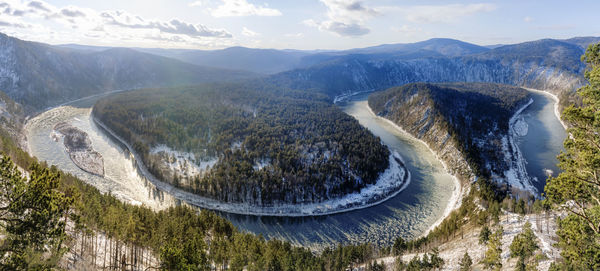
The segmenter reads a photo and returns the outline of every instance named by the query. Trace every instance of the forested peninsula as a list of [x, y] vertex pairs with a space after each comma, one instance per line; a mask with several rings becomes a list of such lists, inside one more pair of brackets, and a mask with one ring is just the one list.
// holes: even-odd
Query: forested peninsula
[[387, 147], [354, 119], [330, 103], [328, 96], [279, 88], [266, 84], [222, 83], [187, 87], [148, 89], [125, 92], [102, 99], [94, 107], [92, 116], [133, 146], [151, 173], [163, 181], [196, 194], [225, 202], [246, 203], [256, 206], [275, 206], [283, 204], [307, 204], [338, 198], [377, 182], [378, 178], [389, 166], [390, 153]]

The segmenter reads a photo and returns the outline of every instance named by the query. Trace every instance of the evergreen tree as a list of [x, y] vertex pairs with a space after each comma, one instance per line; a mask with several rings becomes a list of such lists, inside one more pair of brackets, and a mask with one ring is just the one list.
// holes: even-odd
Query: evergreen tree
[[522, 232], [515, 236], [510, 246], [511, 258], [518, 258], [516, 270], [522, 271], [526, 270], [527, 263], [532, 256], [534, 256], [534, 252], [539, 248], [537, 243], [535, 234], [531, 228], [531, 225], [529, 221], [527, 221], [524, 226]]
[[436, 248], [435, 247], [432, 251], [432, 252], [430, 255], [429, 263], [431, 266], [433, 270], [441, 270], [441, 267], [442, 269], [444, 265], [444, 261], [439, 255], [439, 250]]
[[486, 225], [484, 225], [481, 230], [479, 236], [479, 244], [483, 244], [481, 245], [487, 244], [491, 234], [491, 232], [488, 226]]
[[501, 239], [503, 234], [503, 230], [501, 227], [491, 235], [487, 246], [488, 248], [482, 261], [485, 268], [489, 270], [499, 270], [502, 268], [501, 257], [502, 250], [501, 245]]
[[66, 249], [62, 244], [66, 237], [65, 228], [73, 198], [66, 194], [58, 191], [60, 179], [60, 175], [36, 163], [31, 164], [29, 176], [24, 178], [8, 156], [3, 155], [0, 159], [0, 226], [5, 235], [0, 245], [0, 268], [6, 270], [29, 270], [33, 269], [44, 270], [54, 268]]
[[394, 255], [397, 256], [401, 256], [404, 251], [406, 248], [406, 243], [402, 237], [398, 237], [394, 242], [392, 249]]
[[570, 106], [564, 110], [563, 115], [570, 127], [567, 131], [569, 136], [564, 141], [565, 151], [558, 156], [559, 166], [563, 171], [557, 176], [548, 180], [545, 189], [547, 199], [557, 208], [567, 210], [569, 215], [563, 219], [559, 220], [557, 234], [559, 238], [558, 246], [565, 263], [557, 265], [559, 269], [586, 270], [600, 270], [600, 121], [600, 44], [594, 44], [589, 46], [582, 59], [589, 66], [585, 73], [588, 84], [580, 88], [577, 93], [581, 98], [580, 104]]
[[471, 258], [467, 251], [465, 251], [465, 253], [461, 260], [459, 264], [460, 268], [460, 271], [468, 271], [472, 270], [472, 265], [473, 263]]

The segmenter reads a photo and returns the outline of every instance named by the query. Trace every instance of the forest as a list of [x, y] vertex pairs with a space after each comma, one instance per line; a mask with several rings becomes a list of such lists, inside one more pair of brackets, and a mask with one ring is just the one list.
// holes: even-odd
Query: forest
[[[262, 206], [271, 206], [283, 203], [308, 203], [319, 202], [354, 192], [377, 181], [378, 177], [389, 165], [389, 151], [381, 141], [355, 120], [330, 103], [326, 96], [276, 87], [265, 83], [255, 82], [246, 84], [226, 83], [174, 88], [148, 89], [125, 92], [102, 99], [94, 106], [93, 113], [94, 117], [132, 145], [153, 175], [176, 186], [200, 195], [228, 202], [240, 202]], [[165, 145], [172, 150], [193, 154], [191, 161], [199, 170], [192, 175], [166, 166], [177, 157], [157, 153], [154, 148]], [[216, 161], [212, 167], [205, 167], [205, 162]]]
[[[521, 88], [512, 86], [488, 83], [414, 83], [388, 89], [369, 96], [369, 105], [377, 114], [398, 122], [409, 131], [420, 136], [436, 124], [446, 130], [450, 140], [455, 141], [458, 149], [465, 157], [470, 167], [477, 176], [482, 176], [489, 178], [493, 175], [502, 176], [507, 169], [502, 143], [508, 134], [509, 120], [515, 112], [529, 101], [529, 95], [527, 91]], [[425, 102], [423, 119], [417, 119], [412, 111], [418, 106], [422, 106]], [[438, 142], [444, 138], [434, 138]]]

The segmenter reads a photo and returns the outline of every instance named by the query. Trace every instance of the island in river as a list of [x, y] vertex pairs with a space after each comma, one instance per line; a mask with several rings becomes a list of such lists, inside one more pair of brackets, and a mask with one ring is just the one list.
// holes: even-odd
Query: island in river
[[[87, 133], [65, 122], [60, 122], [54, 126], [54, 130], [64, 137], [63, 143], [69, 156], [73, 163], [86, 172], [100, 176], [104, 176], [104, 161], [102, 155], [93, 149], [90, 138]], [[57, 136], [54, 140], [58, 140]]]

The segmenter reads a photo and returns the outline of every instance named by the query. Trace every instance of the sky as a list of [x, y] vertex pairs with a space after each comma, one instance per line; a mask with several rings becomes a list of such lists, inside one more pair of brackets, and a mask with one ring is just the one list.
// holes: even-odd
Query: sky
[[567, 38], [579, 36], [600, 36], [600, 28], [597, 23], [597, 12], [600, 8], [600, 1], [594, 0], [564, 1], [544, 0], [462, 1], [392, 0], [157, 0], [82, 0], [78, 1], [66, 0], [0, 0], [0, 32], [22, 39], [54, 44], [73, 43], [87, 45], [132, 47], [206, 49], [219, 49], [234, 46], [259, 48], [294, 49], [310, 50], [317, 49], [337, 50], [372, 46], [382, 44], [415, 42], [435, 38], [451, 38], [482, 45], [509, 44], [545, 38]]

